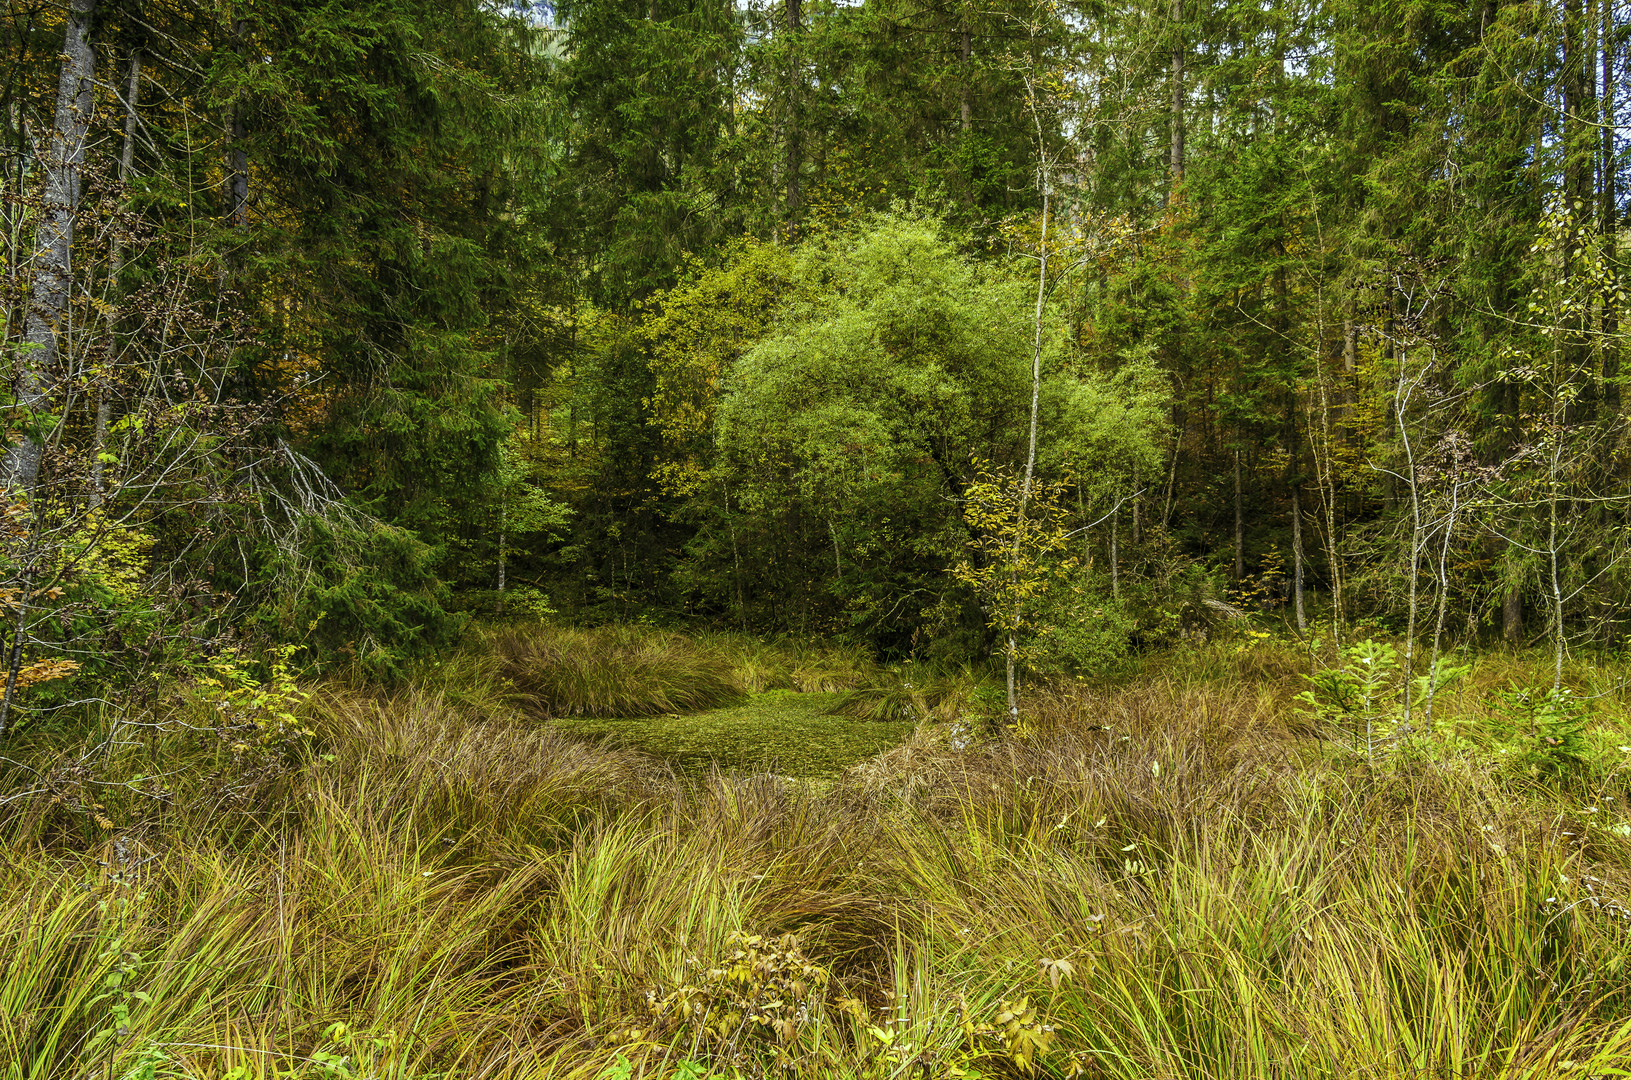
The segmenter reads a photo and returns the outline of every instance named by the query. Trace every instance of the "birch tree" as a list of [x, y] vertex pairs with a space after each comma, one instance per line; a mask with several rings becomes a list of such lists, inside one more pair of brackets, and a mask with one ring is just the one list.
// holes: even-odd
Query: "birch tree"
[[6, 487], [15, 492], [31, 492], [39, 474], [53, 394], [60, 379], [71, 332], [72, 254], [81, 172], [94, 99], [95, 54], [92, 30], [99, 0], [70, 0], [50, 147], [43, 159], [44, 187], [41, 218], [36, 231], [31, 269], [33, 276], [25, 319], [21, 353], [14, 365], [10, 444], [1, 467]]

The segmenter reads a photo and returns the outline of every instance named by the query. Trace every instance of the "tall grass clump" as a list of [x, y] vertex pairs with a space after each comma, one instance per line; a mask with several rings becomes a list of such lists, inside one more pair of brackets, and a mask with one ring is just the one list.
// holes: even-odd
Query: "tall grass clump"
[[731, 665], [736, 679], [749, 693], [760, 693], [768, 690], [785, 689], [803, 693], [826, 693], [851, 690], [877, 671], [877, 666], [862, 646], [835, 642], [788, 639], [763, 640], [739, 633], [715, 632], [697, 637], [697, 645], [720, 656]]
[[[746, 696], [780, 688], [813, 694], [850, 690], [874, 675], [877, 667], [860, 646], [820, 642], [764, 641], [741, 634], [718, 632], [693, 637], [642, 626], [618, 625], [587, 629], [544, 623], [504, 627], [456, 666], [479, 671], [485, 666], [481, 654], [493, 656], [497, 674], [508, 681], [524, 708], [541, 716], [639, 717], [702, 711], [730, 705]], [[429, 678], [448, 681], [439, 670], [427, 672]], [[450, 684], [446, 693], [461, 693]]]
[[869, 720], [910, 720], [920, 723], [953, 723], [974, 719], [978, 709], [977, 695], [981, 685], [979, 676], [971, 668], [941, 669], [926, 665], [907, 663], [872, 669], [850, 689], [835, 711], [841, 714]]
[[718, 708], [739, 699], [746, 691], [729, 657], [705, 648], [678, 634], [641, 627], [619, 626], [585, 629], [543, 624], [501, 630], [492, 641], [503, 671], [528, 709], [544, 717], [567, 716], [635, 717]]

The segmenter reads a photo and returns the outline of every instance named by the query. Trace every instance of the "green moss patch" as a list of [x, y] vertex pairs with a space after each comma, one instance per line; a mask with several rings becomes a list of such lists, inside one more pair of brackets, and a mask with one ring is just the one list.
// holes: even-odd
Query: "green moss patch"
[[739, 705], [688, 715], [670, 715], [635, 719], [561, 718], [553, 722], [575, 734], [609, 738], [615, 744], [652, 753], [673, 762], [683, 773], [701, 773], [716, 763], [724, 769], [764, 771], [799, 777], [834, 776], [853, 764], [903, 742], [915, 726], [909, 721], [875, 721], [830, 714], [845, 697], [844, 693], [804, 693], [772, 689]]

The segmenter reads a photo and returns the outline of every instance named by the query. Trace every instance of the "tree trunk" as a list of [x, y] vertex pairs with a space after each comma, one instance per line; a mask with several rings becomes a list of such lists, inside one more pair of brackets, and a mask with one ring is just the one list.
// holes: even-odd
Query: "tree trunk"
[[[51, 145], [45, 163], [45, 186], [41, 219], [36, 235], [33, 260], [34, 276], [24, 323], [24, 353], [15, 377], [15, 411], [30, 427], [49, 410], [68, 331], [72, 268], [71, 255], [79, 182], [79, 170], [84, 157], [86, 134], [93, 106], [95, 56], [92, 27], [98, 0], [70, 0]], [[42, 433], [35, 429], [19, 437], [7, 451], [3, 465], [5, 486], [13, 491], [31, 492], [37, 480], [43, 453]]]
[[1432, 642], [1424, 706], [1424, 725], [1431, 732], [1435, 700], [1439, 685], [1439, 672], [1444, 628], [1448, 605], [1448, 557], [1461, 507], [1459, 495], [1462, 484], [1459, 455], [1452, 461], [1451, 490], [1451, 502], [1444, 524], [1444, 535], [1437, 564], [1437, 612]]
[[801, 174], [803, 161], [801, 108], [802, 104], [802, 68], [799, 42], [802, 32], [802, 0], [785, 0], [785, 27], [788, 35], [787, 92], [787, 108], [785, 138], [785, 218], [790, 227], [795, 222], [801, 208], [802, 196]]
[[[1604, 254], [1611, 266], [1617, 262], [1617, 228], [1618, 208], [1616, 186], [1617, 163], [1615, 153], [1616, 95], [1613, 5], [1605, 1], [1601, 6], [1602, 91], [1600, 113], [1602, 120], [1600, 215]], [[1619, 417], [1622, 395], [1618, 383], [1621, 349], [1613, 284], [1606, 284], [1601, 298], [1604, 351], [1602, 371], [1606, 417], [1613, 419]]]
[[20, 256], [27, 213], [23, 201], [33, 163], [33, 138], [21, 104], [13, 97], [7, 104], [9, 127], [17, 134], [14, 152], [15, 168], [3, 177], [5, 189], [0, 198], [0, 220], [4, 221], [6, 232], [3, 256], [6, 264], [7, 289], [2, 342], [10, 343], [18, 329], [25, 309], [10, 299], [20, 296], [19, 278], [25, 259]]
[[[1319, 390], [1320, 404], [1319, 437], [1311, 440], [1312, 460], [1315, 468], [1325, 534], [1326, 551], [1330, 573], [1333, 642], [1340, 648], [1343, 613], [1343, 578], [1338, 535], [1338, 483], [1334, 453], [1333, 411], [1331, 379], [1321, 370], [1316, 384]], [[1311, 417], [1308, 427], [1313, 431], [1314, 425]]]
[[1179, 456], [1184, 438], [1187, 433], [1187, 412], [1181, 404], [1174, 404], [1172, 411], [1173, 415], [1173, 447], [1168, 465], [1167, 476], [1162, 505], [1161, 527], [1164, 531], [1170, 527], [1170, 517], [1173, 505]]
[[1549, 456], [1549, 485], [1547, 551], [1549, 562], [1549, 582], [1553, 610], [1552, 615], [1554, 638], [1554, 692], [1560, 690], [1566, 646], [1564, 615], [1564, 603], [1559, 564], [1560, 481], [1562, 448], [1560, 437], [1554, 433], [1552, 446]]
[[[1019, 509], [1016, 522], [1013, 564], [1017, 571], [1029, 500], [1032, 493], [1038, 440], [1041, 365], [1048, 262], [1048, 234], [1051, 192], [1050, 179], [1043, 166], [1039, 166], [1039, 184], [1042, 196], [1041, 236], [1038, 251], [1038, 292], [1035, 312], [1032, 373], [1032, 391], [1029, 415], [1028, 449]], [[1019, 714], [1016, 681], [1017, 635], [1021, 614], [1016, 603], [1007, 646], [1006, 685], [1010, 720], [1017, 722]]]
[[1357, 367], [1358, 329], [1352, 318], [1344, 320], [1342, 355], [1342, 380], [1341, 391], [1337, 396], [1343, 441], [1346, 446], [1352, 446], [1357, 439], [1353, 423], [1353, 414], [1356, 396], [1354, 390]]
[[1565, 144], [1564, 168], [1565, 194], [1569, 200], [1566, 210], [1575, 211], [1574, 202], [1579, 202], [1581, 211], [1587, 212], [1592, 202], [1594, 179], [1592, 167], [1596, 140], [1588, 124], [1594, 111], [1591, 106], [1594, 84], [1590, 51], [1586, 47], [1586, 37], [1594, 28], [1582, 14], [1582, 0], [1563, 0], [1563, 56], [1562, 85], [1564, 108], [1563, 124]]
[[970, 132], [972, 127], [972, 114], [970, 92], [970, 82], [972, 47], [972, 35], [966, 26], [961, 35], [961, 65], [960, 112], [961, 130], [965, 133]]
[[1171, 89], [1169, 181], [1169, 200], [1178, 190], [1184, 178], [1185, 164], [1185, 111], [1186, 97], [1184, 81], [1185, 47], [1182, 23], [1184, 16], [1184, 0], [1172, 0], [1171, 7], [1172, 32], [1174, 39], [1170, 62], [1171, 72]]
[[1119, 506], [1111, 515], [1111, 525], [1109, 559], [1113, 600], [1119, 602], [1120, 598], [1119, 583]]
[[1292, 590], [1296, 624], [1299, 631], [1305, 631], [1307, 627], [1304, 598], [1304, 550], [1299, 486], [1294, 484], [1291, 489], [1293, 572]]
[[1135, 547], [1135, 560], [1137, 557], [1136, 551], [1142, 542], [1141, 501], [1142, 490], [1138, 472], [1135, 468], [1132, 476], [1134, 493], [1130, 501], [1131, 505], [1132, 542]]
[[1407, 593], [1407, 625], [1404, 643], [1402, 701], [1403, 723], [1406, 730], [1410, 729], [1413, 707], [1412, 691], [1419, 610], [1419, 579], [1421, 555], [1427, 540], [1423, 517], [1421, 482], [1408, 425], [1408, 411], [1413, 390], [1422, 383], [1431, 364], [1431, 358], [1414, 377], [1407, 374], [1409, 348], [1399, 347], [1398, 351], [1398, 366], [1393, 409], [1398, 434], [1404, 454], [1405, 477], [1410, 503], [1409, 551]]
[[1518, 584], [1509, 584], [1502, 599], [1502, 637], [1508, 643], [1514, 645], [1520, 644], [1524, 636], [1524, 610], [1522, 593]]
[[497, 540], [496, 612], [500, 615], [504, 614], [505, 595], [507, 584], [507, 497], [502, 491], [500, 497], [500, 510]]
[[[1595, 20], [1584, 16], [1581, 0], [1563, 0], [1563, 65], [1562, 69], [1565, 213], [1571, 221], [1563, 269], [1564, 280], [1574, 279], [1580, 272], [1585, 250], [1586, 231], [1595, 214], [1596, 188], [1594, 165], [1599, 141], [1593, 124], [1595, 92], [1594, 51], [1587, 39], [1595, 36]], [[1566, 320], [1560, 343], [1569, 381], [1576, 387], [1563, 417], [1564, 424], [1589, 420], [1595, 412], [1593, 373], [1586, 370], [1591, 360], [1585, 341], [1590, 330], [1591, 315], [1589, 302]]]
[[1244, 579], [1244, 562], [1243, 558], [1244, 540], [1243, 496], [1240, 461], [1240, 452], [1237, 446], [1233, 454], [1234, 540], [1233, 578], [1237, 585]]
[[[241, 104], [234, 101], [226, 118], [228, 144], [223, 164], [222, 215], [226, 223], [241, 235], [248, 227], [247, 207], [249, 199], [249, 182], [245, 126]], [[223, 289], [230, 283], [238, 267], [237, 246], [243, 242], [241, 238], [224, 249], [221, 265], [221, 282]], [[238, 18], [233, 25], [234, 44], [241, 57], [246, 53], [247, 21]]]

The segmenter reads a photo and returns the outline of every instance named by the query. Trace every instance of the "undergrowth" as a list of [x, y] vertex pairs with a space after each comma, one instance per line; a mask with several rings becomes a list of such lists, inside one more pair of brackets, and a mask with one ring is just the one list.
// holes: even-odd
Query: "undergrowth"
[[[1305, 669], [1218, 648], [1107, 687], [1073, 683], [1030, 695], [1021, 727], [990, 735], [938, 722], [824, 787], [759, 776], [680, 777], [656, 759], [581, 742], [441, 684], [385, 694], [333, 688], [278, 702], [275, 740], [220, 733], [209, 694], [177, 699], [135, 724], [110, 714], [76, 735], [40, 733], [6, 747], [0, 789], [0, 1077], [268, 1078], [817, 1077], [1565, 1077], [1621, 1075], [1631, 1054], [1631, 751], [1567, 775], [1509, 769], [1500, 746], [1521, 737], [1482, 693], [1524, 681], [1521, 661], [1468, 675], [1443, 704], [1446, 731], [1425, 731], [1369, 758], [1331, 739], [1295, 706]], [[1630, 742], [1617, 698], [1604, 697], [1579, 736], [1600, 759]]]

